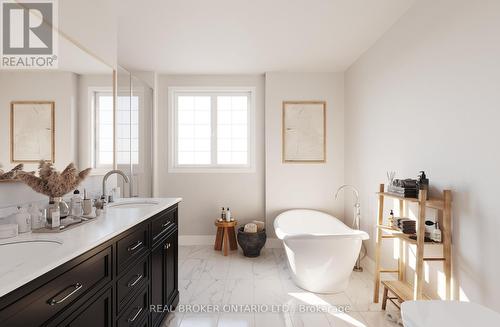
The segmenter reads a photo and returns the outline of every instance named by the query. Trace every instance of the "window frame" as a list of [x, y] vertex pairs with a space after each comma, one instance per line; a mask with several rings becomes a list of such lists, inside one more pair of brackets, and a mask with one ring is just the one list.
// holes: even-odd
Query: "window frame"
[[[168, 87], [168, 124], [169, 128], [168, 137], [168, 173], [255, 173], [255, 99], [256, 87]], [[189, 165], [177, 163], [178, 146], [177, 101], [178, 96], [183, 94], [194, 96], [200, 95], [211, 96], [211, 164], [203, 165]], [[243, 165], [239, 164], [216, 164], [217, 148], [217, 115], [216, 96], [230, 96], [232, 95], [243, 95], [248, 96], [247, 129], [247, 164]]]
[[[91, 164], [94, 173], [99, 175], [113, 168], [115, 163], [115, 146], [113, 145], [113, 160], [112, 164], [99, 164], [99, 127], [99, 116], [97, 112], [99, 109], [98, 101], [100, 95], [109, 96], [113, 97], [113, 90], [109, 88], [101, 87], [89, 87], [90, 98], [92, 107], [91, 108], [91, 131], [92, 129], [91, 138]], [[114, 144], [114, 136], [115, 128], [113, 123], [113, 142]], [[113, 120], [114, 122], [115, 117], [115, 113], [113, 108]]]

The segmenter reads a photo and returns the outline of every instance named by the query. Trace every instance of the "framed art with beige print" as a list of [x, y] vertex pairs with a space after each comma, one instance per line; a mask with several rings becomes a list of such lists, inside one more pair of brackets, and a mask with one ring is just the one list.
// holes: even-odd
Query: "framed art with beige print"
[[55, 133], [54, 129], [55, 125], [55, 103], [52, 101], [13, 101], [11, 104], [11, 118], [10, 122], [11, 136], [10, 144], [11, 150], [11, 162], [21, 162], [28, 163], [43, 160], [54, 162], [55, 156]]
[[282, 161], [285, 163], [322, 163], [326, 162], [326, 102], [322, 101], [284, 101], [282, 111]]

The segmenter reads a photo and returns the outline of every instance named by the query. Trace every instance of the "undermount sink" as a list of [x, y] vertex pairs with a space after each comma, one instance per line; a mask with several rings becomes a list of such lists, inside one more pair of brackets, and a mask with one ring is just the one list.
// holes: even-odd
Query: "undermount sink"
[[10, 271], [8, 267], [19, 267], [26, 263], [27, 258], [44, 258], [46, 254], [52, 252], [63, 245], [62, 241], [51, 239], [30, 239], [28, 240], [23, 240], [3, 241], [0, 245], [0, 258], [10, 263], [4, 267], [0, 264], [0, 275]]
[[32, 239], [28, 240], [23, 240], [7, 241], [0, 243], [0, 257], [1, 255], [1, 251], [7, 250], [10, 251], [10, 250], [21, 251], [25, 248], [31, 251], [33, 250], [33, 246], [39, 247], [43, 247], [47, 248], [60, 246], [64, 243], [58, 240], [52, 239]]
[[155, 201], [149, 200], [140, 200], [136, 201], [123, 201], [115, 203], [111, 203], [107, 206], [110, 208], [137, 208], [154, 206], [159, 204], [160, 203]]

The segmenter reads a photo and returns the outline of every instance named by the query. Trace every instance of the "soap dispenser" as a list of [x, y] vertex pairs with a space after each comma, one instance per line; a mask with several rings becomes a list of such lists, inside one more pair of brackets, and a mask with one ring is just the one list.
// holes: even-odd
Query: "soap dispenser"
[[439, 228], [439, 224], [437, 221], [435, 224], [435, 228], [432, 232], [431, 237], [431, 239], [435, 242], [441, 243], [442, 241], [442, 234], [440, 229]]

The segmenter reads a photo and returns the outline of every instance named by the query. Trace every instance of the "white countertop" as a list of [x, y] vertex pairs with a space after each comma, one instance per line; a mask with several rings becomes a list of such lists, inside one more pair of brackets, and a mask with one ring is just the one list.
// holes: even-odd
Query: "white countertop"
[[[151, 198], [145, 199], [134, 198], [130, 199], [122, 199], [116, 202], [149, 201], [159, 202], [150, 206], [139, 206], [135, 208], [116, 208], [108, 207], [105, 214], [89, 222], [58, 233], [25, 233], [13, 238], [0, 240], [0, 244], [29, 240], [36, 242], [23, 244], [19, 249], [9, 245], [0, 246], [0, 297], [5, 295], [57, 267], [71, 260], [116, 236], [165, 209], [181, 201], [181, 198]], [[37, 243], [36, 240], [51, 240], [62, 242], [62, 245], [54, 245], [43, 243]]]

